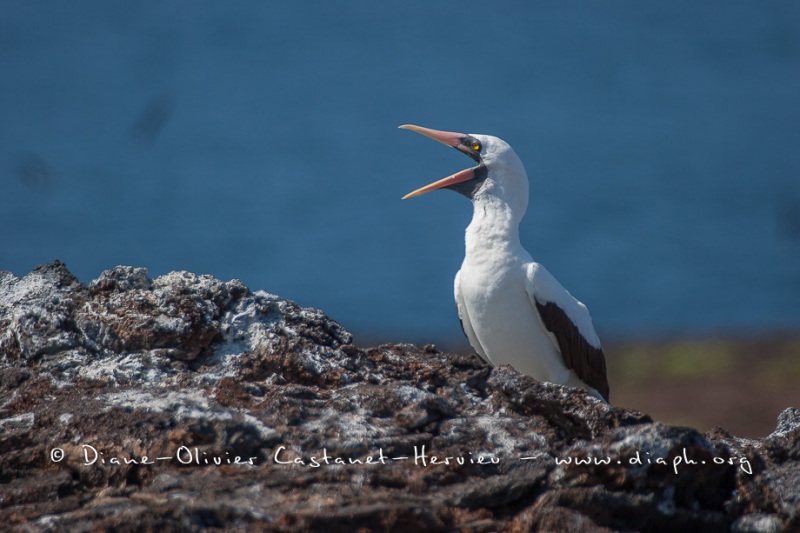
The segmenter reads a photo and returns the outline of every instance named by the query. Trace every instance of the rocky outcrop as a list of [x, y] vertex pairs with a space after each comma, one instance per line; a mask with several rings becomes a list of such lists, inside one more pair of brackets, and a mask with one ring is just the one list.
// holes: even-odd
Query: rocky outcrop
[[346, 330], [321, 312], [242, 285], [180, 271], [151, 280], [143, 268], [117, 267], [84, 286], [59, 262], [39, 267], [22, 279], [0, 272], [0, 524], [16, 531], [257, 529], [267, 531], [612, 531], [787, 531], [800, 529], [800, 411], [787, 408], [773, 434], [757, 441], [737, 438], [720, 429], [707, 434], [653, 422], [647, 415], [612, 407], [576, 390], [538, 382], [507, 367], [488, 368], [476, 357], [440, 353], [433, 346], [389, 345], [359, 348]]

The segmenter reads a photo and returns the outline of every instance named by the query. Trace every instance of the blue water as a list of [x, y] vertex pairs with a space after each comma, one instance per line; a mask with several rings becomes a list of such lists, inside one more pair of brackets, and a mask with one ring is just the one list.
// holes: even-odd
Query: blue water
[[496, 134], [510, 142], [525, 163], [532, 182], [530, 207], [522, 228], [523, 244], [590, 308], [601, 337], [683, 335], [800, 330], [800, 4], [795, 2], [705, 3], [578, 2], [391, 2], [269, 3], [95, 2], [1, 2], [0, 20], [0, 268], [22, 276], [37, 264], [61, 258], [83, 282], [120, 263], [148, 267], [152, 276], [181, 269], [232, 279], [323, 309], [363, 339], [446, 343], [462, 339], [452, 299], [452, 280], [463, 256], [463, 232], [472, 211], [468, 201], [448, 190], [401, 202], [404, 193], [472, 164], [462, 154], [396, 126], [407, 122], [452, 131]]

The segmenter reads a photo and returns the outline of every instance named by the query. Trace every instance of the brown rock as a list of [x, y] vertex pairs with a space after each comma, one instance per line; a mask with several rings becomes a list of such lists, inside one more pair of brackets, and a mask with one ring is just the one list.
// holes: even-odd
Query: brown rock
[[429, 346], [387, 345], [365, 349], [354, 346], [351, 334], [322, 313], [240, 284], [179, 271], [151, 280], [144, 269], [117, 266], [85, 287], [58, 261], [38, 268], [22, 279], [0, 272], [0, 521], [5, 529], [22, 531], [254, 529], [268, 531], [505, 531], [554, 530], [615, 531], [789, 531], [800, 528], [800, 410], [786, 409], [774, 434], [759, 440], [738, 439], [722, 430], [707, 433], [655, 423], [644, 414], [612, 407], [576, 390], [536, 381], [507, 367], [488, 368], [476, 357], [444, 354]]

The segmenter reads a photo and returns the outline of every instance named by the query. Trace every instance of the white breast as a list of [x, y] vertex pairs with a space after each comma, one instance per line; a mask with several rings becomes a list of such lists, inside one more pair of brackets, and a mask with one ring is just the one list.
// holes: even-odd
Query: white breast
[[[460, 287], [456, 287], [456, 300], [466, 329], [471, 328], [475, 338], [470, 338], [474, 348], [493, 365], [511, 364], [516, 370], [540, 380], [562, 383], [570, 382], [570, 372], [565, 366], [560, 353], [542, 324], [526, 290], [528, 258], [513, 254], [474, 254], [465, 258], [457, 279]], [[461, 302], [458, 293], [460, 288]], [[476, 340], [479, 346], [474, 346]]]

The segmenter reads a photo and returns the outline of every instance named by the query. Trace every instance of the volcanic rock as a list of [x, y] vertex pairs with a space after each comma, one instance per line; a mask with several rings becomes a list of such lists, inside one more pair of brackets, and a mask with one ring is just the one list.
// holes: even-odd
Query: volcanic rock
[[85, 286], [59, 262], [38, 267], [22, 279], [0, 272], [0, 523], [10, 531], [143, 530], [156, 531], [246, 529], [269, 531], [720, 531], [763, 532], [800, 530], [800, 411], [789, 408], [781, 414], [776, 431], [762, 439], [741, 439], [719, 429], [708, 433], [656, 423], [643, 413], [613, 407], [578, 390], [532, 380], [508, 367], [487, 368], [477, 357], [442, 353], [431, 347], [391, 344], [368, 348], [354, 346], [352, 334], [321, 312], [234, 282], [178, 271], [151, 280], [143, 268], [116, 267]]

